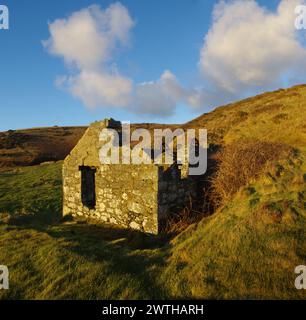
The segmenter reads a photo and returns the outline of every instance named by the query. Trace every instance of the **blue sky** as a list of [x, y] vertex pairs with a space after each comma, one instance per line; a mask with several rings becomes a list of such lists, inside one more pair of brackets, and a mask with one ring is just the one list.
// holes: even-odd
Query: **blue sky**
[[[73, 13], [94, 4], [100, 5], [102, 11], [114, 2], [113, 1], [99, 0], [94, 1], [80, 0], [49, 1], [29, 0], [2, 0], [1, 4], [8, 5], [10, 13], [10, 30], [0, 30], [0, 60], [1, 74], [0, 79], [1, 115], [0, 130], [59, 125], [86, 125], [90, 122], [108, 117], [112, 117], [120, 120], [158, 122], [184, 122], [214, 107], [214, 100], [207, 106], [188, 107], [185, 99], [178, 99], [169, 117], [162, 113], [152, 114], [141, 113], [141, 107], [135, 114], [129, 106], [122, 108], [104, 105], [90, 108], [75, 96], [66, 90], [59, 89], [55, 84], [55, 79], [60, 75], [72, 74], [79, 72], [66, 65], [62, 57], [51, 55], [41, 42], [50, 38], [50, 30], [48, 24], [59, 18], [67, 18]], [[218, 1], [204, 0], [136, 0], [127, 1], [121, 0], [121, 4], [127, 9], [135, 24], [131, 29], [128, 45], [112, 51], [111, 63], [115, 63], [121, 74], [138, 84], [144, 82], [157, 81], [165, 70], [170, 70], [180, 84], [181, 88], [196, 88], [208, 86], [207, 77], [203, 80], [199, 66], [200, 56], [204, 37], [212, 26], [212, 11]], [[256, 88], [244, 79], [233, 90], [242, 89], [245, 95], [264, 88], [273, 89], [274, 83], [261, 77], [261, 82]], [[275, 12], [279, 1], [256, 1], [259, 7], [263, 6]], [[292, 66], [287, 70], [280, 70], [277, 75], [282, 78], [296, 67]], [[301, 82], [300, 75], [295, 74], [292, 81]], [[211, 58], [211, 51], [207, 50], [205, 57]], [[221, 88], [219, 83], [215, 88]]]

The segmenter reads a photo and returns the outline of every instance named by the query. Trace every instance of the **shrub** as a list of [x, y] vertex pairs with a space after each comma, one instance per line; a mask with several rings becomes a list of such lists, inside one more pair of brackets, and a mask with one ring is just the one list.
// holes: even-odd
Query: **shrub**
[[289, 154], [292, 149], [287, 145], [280, 143], [259, 141], [257, 140], [241, 140], [226, 146], [215, 154], [215, 158], [217, 162], [216, 172], [213, 175], [211, 179], [211, 200], [216, 207], [224, 204], [242, 187], [247, 185], [250, 180], [257, 177], [263, 170], [267, 163], [275, 161]]
[[190, 198], [188, 203], [184, 207], [179, 209], [175, 211], [170, 212], [166, 219], [162, 223], [162, 233], [171, 235], [175, 235], [183, 231], [189, 226], [194, 223], [198, 222], [205, 216], [206, 216], [205, 212], [198, 211], [193, 207], [196, 207], [195, 201]]
[[281, 121], [286, 120], [288, 120], [288, 114], [284, 113], [280, 113], [276, 115], [272, 118], [272, 120], [273, 122], [277, 124], [281, 123]]

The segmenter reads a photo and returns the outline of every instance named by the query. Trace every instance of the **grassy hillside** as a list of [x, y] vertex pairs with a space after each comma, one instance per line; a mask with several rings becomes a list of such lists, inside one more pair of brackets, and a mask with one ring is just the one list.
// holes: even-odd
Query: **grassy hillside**
[[37, 164], [47, 161], [63, 160], [75, 145], [83, 134], [86, 128], [84, 127], [56, 127], [18, 130], [10, 130], [6, 132], [0, 132], [0, 169], [4, 168]]
[[0, 174], [0, 212], [12, 215], [35, 215], [36, 221], [38, 218], [42, 221], [50, 222], [60, 217], [61, 217], [62, 205], [62, 181], [61, 170], [62, 162], [58, 162], [52, 165], [46, 164], [37, 166], [21, 168], [17, 168]]
[[[294, 267], [306, 263], [306, 115], [306, 86], [300, 86], [289, 89], [268, 93], [217, 109], [186, 124], [186, 127], [207, 127], [211, 143], [221, 148], [245, 145], [250, 139], [256, 142], [246, 146], [278, 147], [274, 142], [281, 143], [281, 147], [292, 151], [263, 158], [267, 153], [263, 152], [259, 168], [253, 169], [259, 163], [251, 161], [250, 149], [245, 154], [245, 161], [234, 166], [237, 156], [232, 159], [233, 172], [248, 173], [239, 183], [230, 196], [217, 207], [213, 215], [202, 219], [171, 239], [165, 235], [156, 237], [93, 222], [59, 220], [61, 201], [61, 162], [16, 169], [0, 174], [0, 248], [0, 263], [8, 265], [11, 277], [10, 290], [0, 292], [0, 298], [65, 299], [69, 298], [94, 299], [199, 298], [247, 298], [264, 299], [305, 298], [305, 290], [296, 290], [294, 286]], [[260, 159], [260, 150], [254, 149], [254, 159]]]
[[[170, 257], [167, 261], [167, 266], [163, 274], [163, 280], [173, 295], [180, 297], [186, 296], [196, 298], [204, 297], [211, 298], [254, 298], [258, 299], [267, 298], [271, 299], [288, 298], [306, 298], [305, 292], [296, 290], [294, 286], [294, 280], [296, 276], [294, 272], [295, 266], [306, 263], [305, 255], [306, 249], [306, 163], [305, 154], [298, 157], [281, 161], [278, 165], [268, 166], [261, 177], [240, 190], [228, 203], [212, 216], [204, 219], [198, 224], [193, 225], [173, 240]], [[280, 176], [278, 172], [280, 165], [283, 169]]]
[[[282, 161], [283, 171], [280, 177], [277, 172], [278, 165], [269, 167], [263, 176], [243, 189], [224, 207], [211, 217], [203, 219], [200, 223], [192, 225], [185, 231], [170, 241], [164, 236], [155, 237], [102, 224], [75, 222], [49, 223], [57, 218], [57, 207], [60, 203], [60, 164], [54, 164], [24, 168], [15, 173], [11, 173], [9, 185], [14, 188], [23, 180], [25, 185], [15, 189], [14, 195], [4, 194], [2, 188], [1, 206], [6, 208], [6, 213], [2, 213], [0, 227], [0, 262], [9, 266], [11, 274], [11, 290], [0, 292], [1, 298], [8, 299], [65, 299], [69, 298], [90, 299], [192, 298], [305, 298], [305, 293], [294, 289], [294, 269], [296, 265], [305, 264], [306, 236], [306, 199], [305, 182], [306, 162], [304, 156], [300, 155], [293, 159]], [[18, 217], [13, 214], [18, 206], [25, 214], [32, 206], [34, 215]], [[33, 184], [40, 182], [41, 195], [37, 195]], [[8, 177], [1, 173], [0, 180], [2, 184]], [[54, 184], [47, 178], [54, 176]], [[12, 205], [12, 201], [15, 196], [16, 205]], [[42, 200], [46, 207], [39, 205]], [[29, 179], [32, 171], [33, 180]]]
[[162, 265], [164, 254], [164, 246], [168, 243], [165, 239], [145, 235], [139, 232], [125, 230], [108, 225], [70, 221], [60, 222], [59, 216], [61, 207], [61, 162], [54, 164], [48, 164], [15, 169], [6, 173], [0, 173], [0, 263], [8, 266], [10, 271], [10, 291], [0, 290], [0, 299], [64, 299], [73, 298], [77, 299], [144, 298], [157, 298], [163, 295], [162, 289], [155, 282], [158, 268]]
[[207, 129], [210, 143], [221, 144], [233, 142], [243, 138], [253, 138], [266, 141], [273, 141], [285, 143], [300, 148], [305, 148], [306, 134], [306, 85], [300, 85], [290, 88], [266, 93], [224, 106], [220, 107], [209, 113], [201, 116], [187, 123], [185, 127], [202, 127]]
[[[299, 147], [304, 147], [306, 136], [305, 111], [306, 85], [301, 85], [286, 89], [281, 89], [277, 91], [266, 93], [218, 108], [187, 123], [174, 125], [143, 123], [133, 124], [131, 129], [139, 127], [149, 129], [171, 127], [190, 128], [206, 128], [209, 133], [209, 143], [221, 145], [232, 142], [238, 139], [251, 137], [262, 140], [282, 142]], [[10, 130], [6, 132], [0, 132], [0, 168], [32, 165], [47, 161], [63, 160], [76, 144], [85, 131], [86, 127], [56, 127], [18, 130]]]

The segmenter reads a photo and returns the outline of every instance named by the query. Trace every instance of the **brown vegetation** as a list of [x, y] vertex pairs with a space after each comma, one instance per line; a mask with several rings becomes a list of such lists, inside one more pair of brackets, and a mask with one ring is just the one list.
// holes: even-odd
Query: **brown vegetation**
[[189, 202], [186, 206], [182, 208], [178, 208], [176, 212], [171, 212], [167, 218], [162, 223], [162, 233], [172, 235], [176, 235], [183, 231], [189, 226], [194, 223], [199, 222], [202, 218], [206, 216], [206, 211], [199, 211], [198, 204], [195, 200], [190, 198]]
[[0, 168], [8, 168], [12, 167], [33, 165], [48, 161], [54, 161], [63, 160], [75, 145], [83, 134], [86, 128], [84, 127], [56, 127], [18, 130], [11, 130], [4, 132], [0, 132]]
[[215, 158], [217, 161], [217, 169], [211, 180], [211, 200], [217, 207], [229, 201], [235, 193], [242, 187], [247, 185], [250, 180], [257, 177], [263, 170], [267, 163], [275, 161], [289, 153], [293, 149], [288, 146], [281, 143], [260, 141], [256, 140], [241, 140], [226, 146], [221, 150], [216, 153]]

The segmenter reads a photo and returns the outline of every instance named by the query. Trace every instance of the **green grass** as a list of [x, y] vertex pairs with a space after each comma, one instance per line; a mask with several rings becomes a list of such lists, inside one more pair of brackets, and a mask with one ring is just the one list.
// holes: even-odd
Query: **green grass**
[[295, 290], [294, 283], [295, 275], [294, 270], [297, 265], [306, 264], [306, 190], [303, 175], [306, 170], [305, 156], [301, 156], [294, 162], [290, 159], [282, 161], [282, 176], [278, 175], [278, 165], [269, 167], [261, 178], [239, 192], [230, 202], [212, 217], [204, 219], [197, 225], [193, 225], [175, 239], [172, 244], [171, 256], [163, 273], [163, 278], [172, 294], [178, 297], [209, 298], [238, 298], [273, 299], [306, 298], [306, 292]]
[[193, 120], [186, 124], [187, 127], [196, 127], [206, 128], [208, 132], [208, 142], [218, 144], [230, 143], [243, 138], [248, 138], [274, 142], [281, 142], [297, 148], [305, 148], [306, 136], [306, 85], [301, 85], [290, 88], [266, 93], [227, 105], [218, 108]]
[[8, 266], [10, 271], [10, 290], [6, 291], [0, 290], [0, 299], [123, 299], [157, 298], [165, 296], [163, 289], [157, 285], [158, 270], [166, 253], [164, 248], [167, 243], [163, 238], [146, 235], [139, 232], [117, 228], [92, 222], [84, 223], [84, 221], [73, 222], [69, 221], [61, 221], [60, 215], [62, 203], [61, 163], [21, 168], [5, 173], [0, 174], [1, 195], [0, 200], [0, 263]]
[[61, 216], [62, 206], [62, 183], [61, 172], [62, 162], [58, 162], [53, 165], [43, 165], [30, 167], [18, 168], [12, 170], [4, 173], [0, 173], [0, 212], [12, 214], [34, 214], [36, 218], [47, 219], [48, 221], [56, 219]]
[[185, 127], [202, 127], [208, 129], [210, 143], [221, 145], [235, 142], [241, 138], [251, 138], [267, 141], [283, 142], [299, 150], [297, 156], [286, 158], [267, 166], [261, 175], [244, 186], [213, 215], [191, 226], [171, 240], [161, 236], [148, 236], [135, 231], [121, 229], [88, 221], [71, 222], [60, 220], [62, 199], [61, 174], [61, 163], [15, 169], [5, 173], [0, 173], [0, 264], [8, 265], [10, 272], [10, 290], [0, 290], [0, 299], [140, 299], [193, 298], [306, 299], [305, 290], [297, 290], [294, 286], [294, 270], [297, 265], [306, 265], [306, 116], [305, 108], [306, 86], [300, 86], [265, 94], [219, 108], [188, 123]]
[[[131, 299], [188, 298], [305, 298], [305, 292], [294, 289], [294, 269], [296, 265], [305, 264], [306, 240], [305, 184], [306, 160], [301, 153], [297, 158], [284, 160], [279, 164], [269, 167], [260, 178], [238, 192], [232, 201], [213, 216], [191, 226], [185, 231], [169, 242], [166, 238], [146, 235], [135, 231], [125, 230], [91, 222], [67, 222], [42, 219], [49, 211], [37, 212], [41, 206], [35, 207], [36, 214], [29, 220], [10, 219], [7, 214], [3, 214], [0, 226], [0, 264], [8, 265], [10, 272], [10, 290], [0, 292], [1, 299]], [[2, 183], [1, 208], [14, 212], [25, 204], [34, 205], [45, 200], [49, 208], [60, 205], [60, 164], [21, 168], [16, 173], [1, 174], [0, 179], [6, 183], [6, 189], [9, 193], [9, 186], [14, 188], [14, 192], [3, 196], [4, 188]], [[35, 193], [33, 184], [40, 181], [41, 186], [39, 194]], [[279, 165], [283, 168], [280, 175]]]
[[107, 227], [83, 224], [78, 225], [59, 225], [46, 228], [6, 226], [0, 228], [0, 242], [1, 248], [0, 261], [8, 265], [10, 272], [10, 290], [0, 292], [3, 299], [132, 299], [157, 298], [163, 296], [162, 288], [158, 288], [156, 280], [157, 274], [157, 266], [161, 265], [163, 254], [160, 249], [153, 249], [158, 245], [149, 238], [139, 234], [122, 230], [114, 230]]

